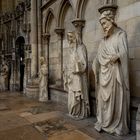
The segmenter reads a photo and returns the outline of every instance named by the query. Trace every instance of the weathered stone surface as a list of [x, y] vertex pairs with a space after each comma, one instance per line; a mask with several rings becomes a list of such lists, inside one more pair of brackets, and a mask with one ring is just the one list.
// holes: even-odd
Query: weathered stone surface
[[24, 112], [18, 115], [21, 117], [26, 117], [32, 115], [32, 113], [28, 112]]
[[0, 117], [0, 131], [4, 131], [8, 129], [12, 129], [23, 126], [24, 125], [28, 125], [29, 123], [29, 122], [22, 118], [18, 116], [13, 113], [6, 115]]
[[68, 93], [67, 92], [60, 89], [54, 88], [56, 87], [51, 87], [50, 90], [51, 96], [51, 100], [59, 103], [61, 102], [62, 104], [67, 105], [68, 97]]
[[3, 140], [46, 140], [46, 138], [37, 131], [36, 130], [36, 129], [31, 126], [25, 125], [27, 126], [24, 126], [12, 129], [8, 130], [10, 129], [4, 131], [0, 131], [0, 139]]
[[140, 105], [139, 105], [136, 118], [136, 140], [139, 140], [140, 138]]
[[26, 88], [26, 96], [29, 98], [34, 99], [38, 99], [39, 95], [39, 85], [28, 85]]
[[35, 123], [40, 122], [54, 118], [57, 118], [55, 117], [60, 118], [62, 117], [62, 112], [56, 111], [54, 111], [50, 113], [43, 113], [35, 115], [26, 116], [25, 119], [32, 123]]
[[0, 103], [0, 111], [10, 110], [10, 109], [7, 105]]
[[[119, 22], [122, 21], [127, 20], [134, 17], [140, 16], [140, 12], [139, 5], [140, 7], [140, 2], [136, 2], [134, 3], [133, 1], [133, 4], [131, 4], [125, 7], [120, 8], [119, 13], [120, 13], [119, 16], [118, 20]], [[134, 9], [136, 10], [133, 10]]]
[[95, 139], [90, 137], [82, 132], [77, 130], [71, 132], [70, 130], [70, 132], [55, 136], [49, 138], [49, 140], [73, 140], [71, 139], [80, 140], [95, 140]]
[[[62, 139], [67, 140], [91, 140], [135, 140], [135, 136], [134, 135], [130, 135], [127, 137], [120, 137], [112, 136], [108, 134], [104, 133], [98, 133], [93, 127], [95, 122], [95, 118], [90, 118], [78, 121], [71, 119], [67, 114], [66, 106], [53, 102], [47, 102], [46, 104], [37, 102], [37, 101], [30, 100], [27, 98], [18, 94], [13, 94], [15, 93], [10, 94], [6, 93], [4, 94], [0, 93], [0, 99], [9, 99], [4, 101], [6, 105], [10, 105], [11, 110], [9, 111], [0, 111], [0, 139], [5, 140], [33, 140], [31, 139], [38, 140], [44, 140], [48, 139], [49, 140], [57, 140]], [[32, 109], [39, 109], [39, 111], [33, 115], [30, 111], [32, 112]]]

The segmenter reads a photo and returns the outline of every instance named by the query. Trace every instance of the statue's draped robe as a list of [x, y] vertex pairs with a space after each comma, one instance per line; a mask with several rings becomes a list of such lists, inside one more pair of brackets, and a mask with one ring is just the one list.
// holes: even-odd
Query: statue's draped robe
[[39, 91], [40, 89], [39, 94], [39, 101], [40, 101], [44, 102], [48, 100], [48, 81], [47, 77], [48, 73], [47, 66], [48, 65], [44, 64], [42, 65], [41, 65], [39, 77], [40, 80], [38, 81], [40, 81], [39, 86]]
[[0, 90], [2, 91], [4, 91], [8, 88], [7, 85], [8, 80], [7, 82], [8, 74], [8, 66], [5, 64], [2, 68], [0, 76], [0, 85], [1, 83]]
[[[97, 55], [93, 63], [93, 70], [95, 74], [96, 86], [97, 111], [97, 122], [95, 126], [99, 131], [103, 130], [110, 133], [115, 133], [119, 135], [124, 135], [128, 134], [129, 130], [128, 128], [129, 124], [129, 99], [130, 101], [129, 84], [128, 63], [128, 50], [126, 33], [121, 29], [117, 27], [112, 35], [108, 38], [104, 38], [101, 42], [98, 51]], [[111, 64], [111, 59], [112, 55], [117, 55], [118, 59], [115, 63]]]
[[68, 106], [69, 114], [75, 117], [83, 118], [88, 116], [89, 114], [89, 106], [88, 89], [87, 72], [87, 52], [86, 48], [83, 44], [76, 47], [76, 46], [72, 48], [71, 46], [71, 50], [69, 59], [68, 72]]

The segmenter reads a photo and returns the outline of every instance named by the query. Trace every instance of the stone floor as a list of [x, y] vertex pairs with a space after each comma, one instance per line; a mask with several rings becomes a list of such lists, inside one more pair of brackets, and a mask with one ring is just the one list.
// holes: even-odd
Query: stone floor
[[103, 132], [99, 133], [95, 131], [94, 126], [95, 118], [90, 118], [78, 121], [76, 120], [71, 119], [67, 114], [67, 107], [61, 104], [58, 104], [50, 101], [47, 103], [40, 103], [37, 101], [33, 101], [35, 100], [28, 99], [23, 95], [19, 93], [12, 93], [7, 92], [3, 93], [0, 93], [0, 140], [135, 140], [135, 135], [133, 134], [128, 135], [130, 136], [124, 137], [118, 137], [107, 134]]

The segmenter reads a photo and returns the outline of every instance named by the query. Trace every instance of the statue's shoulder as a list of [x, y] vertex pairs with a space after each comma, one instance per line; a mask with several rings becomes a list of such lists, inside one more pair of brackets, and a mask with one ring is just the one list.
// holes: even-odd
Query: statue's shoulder
[[78, 48], [81, 50], [87, 51], [85, 50], [87, 50], [85, 44], [83, 43], [81, 44], [80, 44]]
[[105, 41], [105, 37], [101, 38], [101, 39], [99, 43], [99, 49], [101, 45], [102, 46], [103, 45]]
[[118, 35], [125, 35], [126, 37], [126, 31], [119, 27], [118, 26], [116, 30]]

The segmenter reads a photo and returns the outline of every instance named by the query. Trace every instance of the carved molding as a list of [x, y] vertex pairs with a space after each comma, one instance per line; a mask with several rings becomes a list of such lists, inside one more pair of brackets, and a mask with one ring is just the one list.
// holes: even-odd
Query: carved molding
[[55, 31], [58, 35], [63, 35], [65, 30], [61, 28], [56, 28]]
[[113, 4], [114, 5], [110, 4], [105, 4], [107, 5], [104, 5], [97, 10], [101, 13], [102, 13], [107, 10], [110, 10], [116, 12], [116, 11], [118, 8], [118, 6]]
[[83, 28], [85, 25], [85, 20], [81, 19], [74, 19], [72, 22], [73, 24], [76, 28], [79, 27]]
[[41, 6], [41, 10], [43, 10], [50, 6], [51, 5], [58, 0], [46, 0], [46, 3], [45, 4]]
[[48, 40], [50, 38], [50, 34], [48, 33], [44, 33], [43, 35], [42, 33], [43, 40]]

